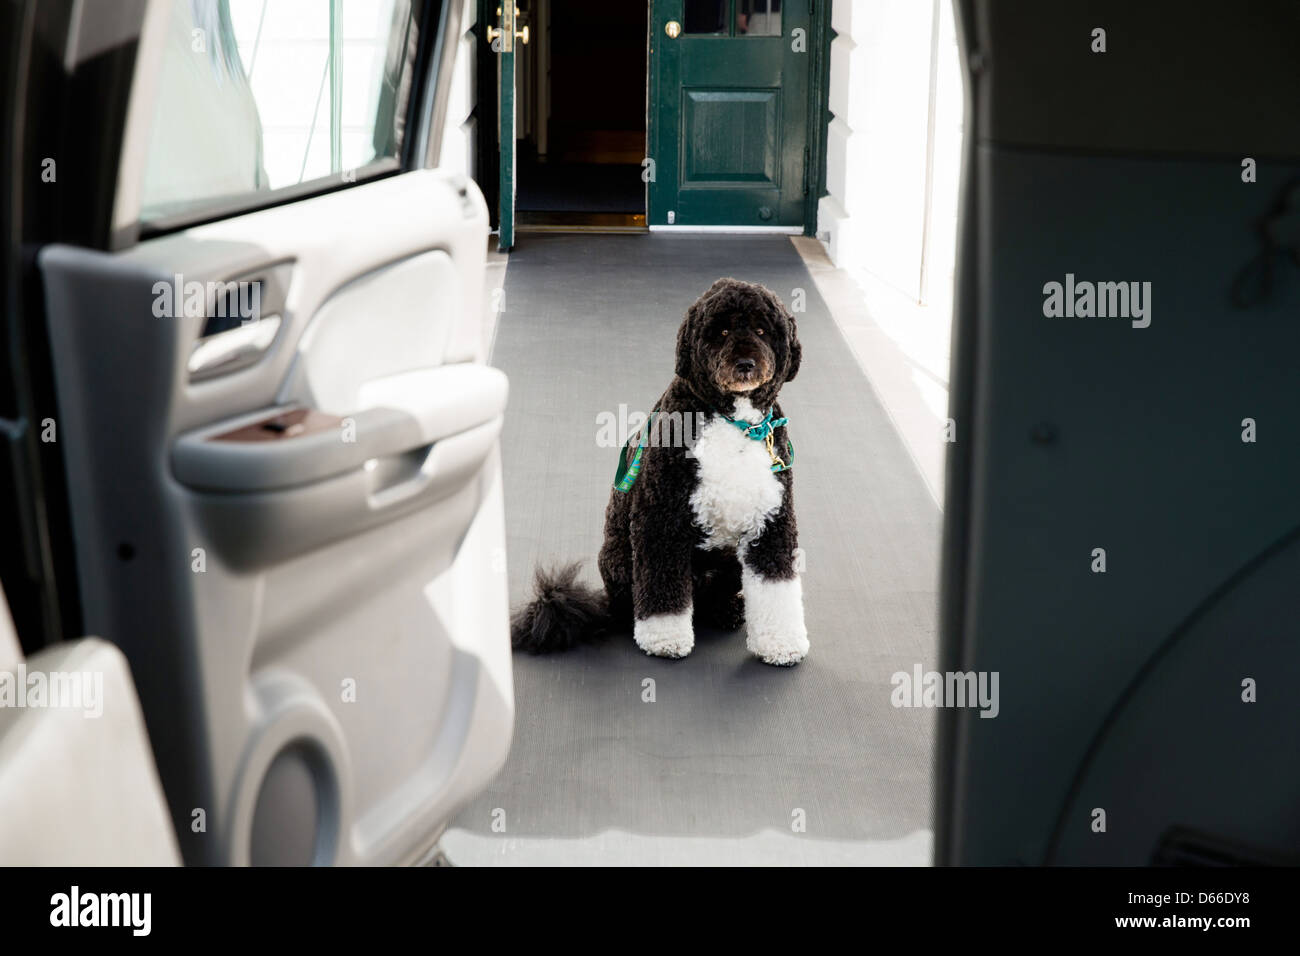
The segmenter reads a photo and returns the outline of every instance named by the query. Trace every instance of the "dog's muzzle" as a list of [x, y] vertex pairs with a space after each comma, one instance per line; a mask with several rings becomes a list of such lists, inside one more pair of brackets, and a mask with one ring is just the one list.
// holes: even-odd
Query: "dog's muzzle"
[[743, 346], [739, 349], [727, 349], [717, 354], [714, 363], [714, 379], [720, 388], [729, 392], [748, 392], [762, 386], [771, 380], [774, 370], [774, 361], [762, 347], [758, 348]]
[[748, 392], [765, 384], [771, 379], [771, 365], [760, 357], [752, 357], [744, 356], [723, 365], [723, 374], [719, 376], [720, 383], [725, 390], [733, 392]]

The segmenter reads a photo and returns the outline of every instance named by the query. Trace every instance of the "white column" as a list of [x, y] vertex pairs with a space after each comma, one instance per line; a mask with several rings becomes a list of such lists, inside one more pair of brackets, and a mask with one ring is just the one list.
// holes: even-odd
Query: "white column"
[[833, 0], [832, 25], [836, 35], [831, 44], [827, 178], [828, 195], [819, 200], [818, 235], [827, 243], [831, 260], [839, 267], [864, 268], [906, 294], [919, 298], [926, 209], [927, 155], [932, 78], [933, 4], [924, 0], [876, 0], [872, 3]]

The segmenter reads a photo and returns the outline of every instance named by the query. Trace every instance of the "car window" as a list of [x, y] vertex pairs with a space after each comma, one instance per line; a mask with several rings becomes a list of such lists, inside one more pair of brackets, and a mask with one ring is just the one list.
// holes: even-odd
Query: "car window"
[[369, 165], [398, 157], [415, 46], [413, 0], [280, 0], [171, 0], [165, 47], [141, 189], [141, 220], [145, 223], [252, 199], [304, 183], [338, 178], [352, 182]]

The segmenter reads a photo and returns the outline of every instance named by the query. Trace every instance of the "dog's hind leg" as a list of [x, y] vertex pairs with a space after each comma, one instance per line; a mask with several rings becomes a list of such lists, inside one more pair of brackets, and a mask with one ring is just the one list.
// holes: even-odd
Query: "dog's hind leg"
[[797, 537], [789, 476], [788, 472], [782, 474], [785, 491], [781, 507], [759, 536], [742, 549], [742, 584], [745, 600], [748, 649], [766, 663], [776, 665], [792, 665], [804, 660], [810, 647], [805, 623], [801, 583], [796, 567]]
[[606, 512], [603, 543], [598, 556], [598, 568], [607, 594], [609, 627], [614, 630], [631, 630], [633, 621], [632, 578], [632, 554], [630, 534], [630, 497], [625, 493], [613, 491]]
[[630, 542], [627, 536], [613, 538], [607, 537], [599, 553], [598, 566], [608, 599], [610, 629], [631, 629], [633, 620], [632, 564]]

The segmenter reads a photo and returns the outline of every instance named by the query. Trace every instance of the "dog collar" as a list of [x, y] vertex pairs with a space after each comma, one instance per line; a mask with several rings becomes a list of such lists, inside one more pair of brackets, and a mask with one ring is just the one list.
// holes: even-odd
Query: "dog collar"
[[765, 440], [773, 434], [776, 428], [788, 424], [788, 418], [773, 419], [773, 410], [769, 409], [763, 420], [756, 424], [734, 419], [719, 411], [717, 412], [722, 418], [741, 430], [751, 439], [760, 441]]
[[775, 447], [775, 429], [788, 424], [788, 417], [773, 419], [773, 409], [769, 409], [760, 423], [754, 424], [741, 420], [737, 420], [715, 409], [722, 418], [739, 429], [749, 438], [756, 441], [764, 441], [772, 463], [772, 472], [778, 472], [786, 470], [792, 466], [794, 450], [792, 442], [787, 438], [784, 458], [777, 454]]

